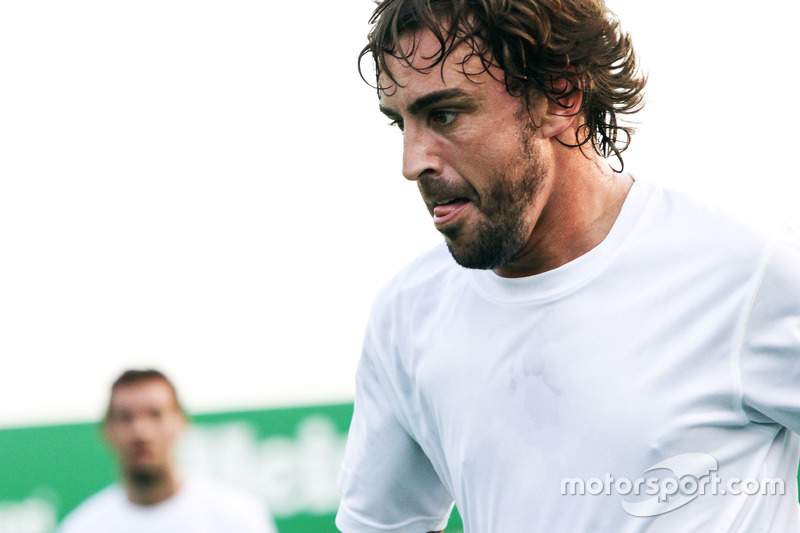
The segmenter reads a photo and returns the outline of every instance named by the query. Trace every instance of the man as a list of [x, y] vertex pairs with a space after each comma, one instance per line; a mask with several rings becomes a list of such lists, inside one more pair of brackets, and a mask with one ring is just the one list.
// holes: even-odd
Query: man
[[112, 485], [90, 498], [70, 514], [61, 525], [59, 533], [173, 533], [180, 532], [205, 533], [276, 533], [265, 506], [247, 494], [205, 478], [181, 476], [177, 469], [174, 446], [187, 424], [187, 418], [178, 400], [174, 386], [161, 372], [154, 370], [127, 370], [112, 385], [110, 400], [103, 426], [104, 437], [118, 459], [123, 485]]
[[[630, 40], [600, 0], [385, 0], [378, 5], [365, 54], [374, 57], [380, 108], [403, 132], [403, 175], [416, 184], [446, 244], [420, 256], [386, 286], [374, 303], [357, 374], [355, 410], [339, 480], [342, 499], [336, 522], [341, 531], [422, 533], [444, 529], [454, 501], [469, 533], [532, 532], [800, 532], [796, 477], [800, 442], [800, 238], [778, 225], [747, 225], [713, 207], [611, 168], [605, 158], [612, 155], [617, 168], [630, 132], [617, 124], [618, 114], [634, 112], [640, 105], [643, 86]], [[713, 83], [701, 87], [713, 99]]]

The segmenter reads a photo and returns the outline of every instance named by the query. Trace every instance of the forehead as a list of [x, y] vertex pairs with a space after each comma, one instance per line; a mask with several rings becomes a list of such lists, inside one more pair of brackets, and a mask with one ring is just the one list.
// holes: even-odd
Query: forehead
[[165, 381], [153, 379], [137, 383], [119, 385], [114, 389], [110, 402], [110, 409], [115, 412], [153, 409], [166, 410], [177, 408], [172, 388]]
[[408, 32], [401, 35], [397, 44], [398, 55], [408, 56], [408, 61], [387, 54], [384, 59], [386, 68], [392, 76], [382, 71], [378, 80], [379, 86], [386, 89], [379, 92], [381, 103], [414, 98], [436, 90], [451, 88], [459, 88], [472, 92], [482, 92], [487, 89], [505, 88], [501, 70], [491, 66], [488, 72], [480, 56], [474, 53], [471, 45], [463, 43], [454, 48], [443, 62], [431, 67], [432, 62], [440, 54], [441, 44], [429, 29], [413, 32]]

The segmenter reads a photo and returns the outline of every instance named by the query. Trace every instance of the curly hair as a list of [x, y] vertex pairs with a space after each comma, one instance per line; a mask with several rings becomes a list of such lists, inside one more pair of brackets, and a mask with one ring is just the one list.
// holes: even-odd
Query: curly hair
[[[386, 55], [394, 57], [419, 71], [427, 71], [443, 63], [456, 47], [465, 44], [471, 47], [461, 66], [473, 56], [479, 57], [486, 72], [493, 65], [503, 70], [507, 92], [523, 98], [528, 110], [535, 95], [542, 94], [565, 109], [566, 114], [583, 116], [585, 121], [577, 130], [575, 147], [590, 142], [597, 153], [606, 158], [613, 154], [622, 162], [621, 153], [628, 145], [634, 128], [617, 124], [617, 114], [632, 114], [642, 108], [646, 77], [640, 74], [630, 35], [622, 32], [617, 18], [605, 5], [603, 0], [384, 0], [379, 3], [370, 20], [372, 28], [368, 36], [368, 42], [359, 55], [359, 71], [363, 79], [362, 60], [368, 53], [374, 60], [376, 79], [384, 72], [394, 84], [398, 83], [386, 65]], [[415, 50], [401, 50], [398, 42], [404, 32], [429, 30], [440, 43], [440, 49], [425, 67], [416, 67], [410, 64]], [[581, 109], [572, 110], [558, 101], [576, 89], [583, 93]], [[565, 79], [570, 82], [565, 89], [555, 82]], [[477, 74], [464, 72], [467, 77]]]

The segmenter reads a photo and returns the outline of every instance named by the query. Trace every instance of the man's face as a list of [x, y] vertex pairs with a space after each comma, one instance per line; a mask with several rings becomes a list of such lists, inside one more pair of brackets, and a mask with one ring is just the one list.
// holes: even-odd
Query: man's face
[[[443, 64], [420, 73], [392, 56], [386, 56], [386, 65], [398, 83], [382, 72], [379, 82], [385, 89], [380, 96], [381, 110], [404, 130], [403, 174], [407, 179], [416, 181], [436, 228], [442, 233], [455, 260], [463, 266], [470, 268], [494, 269], [504, 265], [519, 255], [532, 240], [532, 232], [541, 211], [539, 196], [547, 175], [547, 166], [541, 157], [535, 128], [521, 98], [511, 96], [506, 89], [501, 72], [496, 69], [486, 72], [478, 57], [466, 58], [471, 49], [463, 44], [453, 52]], [[441, 45], [427, 30], [416, 35], [406, 34], [399, 43], [402, 50], [417, 46], [411, 64], [420, 69], [427, 67]]]
[[112, 396], [108, 417], [105, 424], [105, 433], [107, 440], [115, 452], [128, 477], [144, 481], [162, 476], [170, 466], [173, 446], [186, 424], [184, 416], [177, 406], [170, 386], [162, 380], [155, 379], [117, 387]]

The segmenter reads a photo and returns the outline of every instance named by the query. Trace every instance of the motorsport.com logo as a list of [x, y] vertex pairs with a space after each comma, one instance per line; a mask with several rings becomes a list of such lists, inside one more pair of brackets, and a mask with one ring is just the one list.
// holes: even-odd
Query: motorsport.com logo
[[717, 474], [718, 462], [713, 456], [703, 453], [688, 453], [669, 458], [652, 466], [645, 471], [643, 476], [633, 480], [623, 477], [616, 478], [607, 473], [601, 478], [564, 478], [561, 483], [561, 494], [571, 496], [592, 496], [617, 494], [623, 497], [622, 504], [624, 510], [632, 516], [647, 517], [663, 514], [683, 506], [702, 495], [785, 495], [785, 480], [770, 478], [761, 480], [753, 478], [742, 479], [733, 477], [724, 482]]

